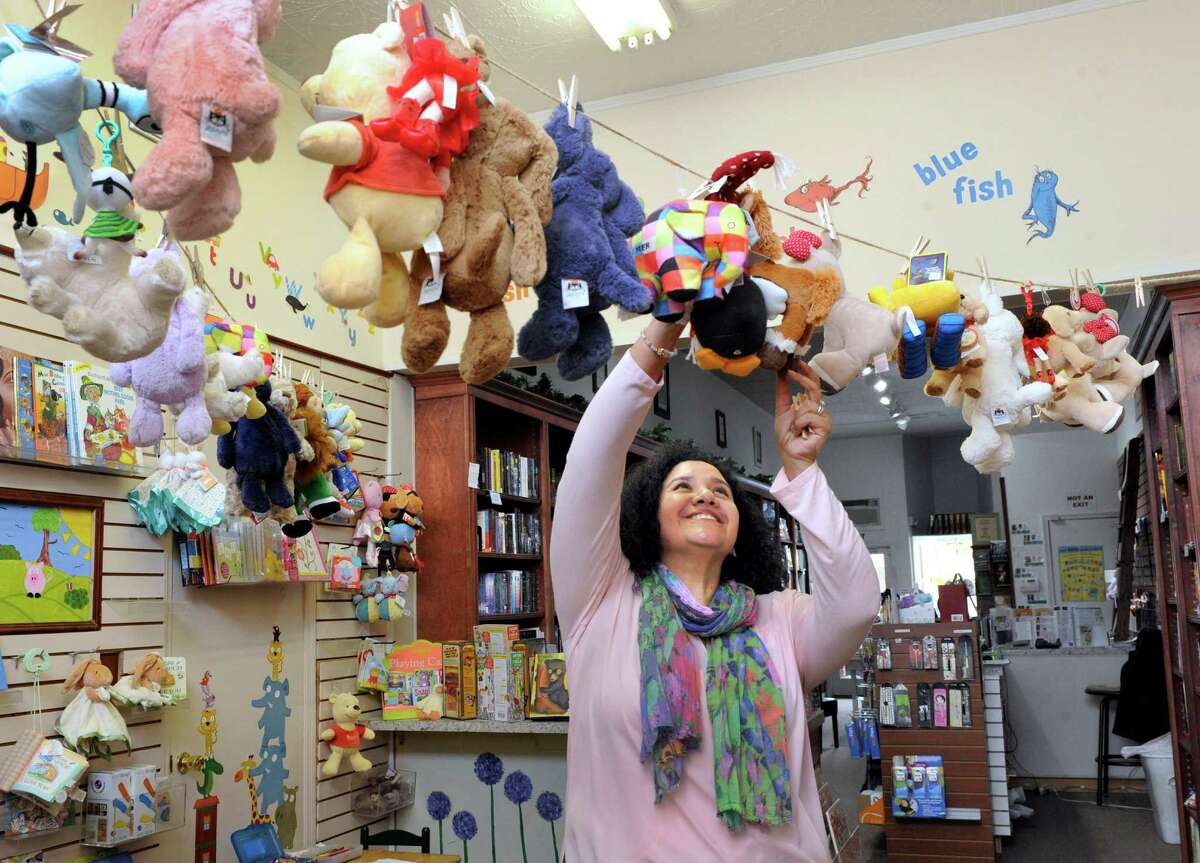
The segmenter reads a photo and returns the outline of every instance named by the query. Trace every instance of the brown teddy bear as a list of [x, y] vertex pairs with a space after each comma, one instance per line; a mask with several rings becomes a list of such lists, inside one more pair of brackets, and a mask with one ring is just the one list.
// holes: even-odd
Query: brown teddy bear
[[[406, 366], [416, 372], [426, 372], [439, 360], [448, 342], [450, 327], [446, 306], [469, 313], [471, 318], [459, 365], [460, 377], [470, 383], [481, 383], [497, 375], [512, 356], [514, 333], [502, 300], [511, 283], [529, 287], [541, 281], [546, 268], [544, 227], [551, 215], [550, 181], [557, 165], [557, 150], [551, 138], [514, 105], [501, 98], [494, 105], [478, 94], [480, 118], [466, 151], [453, 163], [444, 217], [437, 231], [444, 250], [441, 257], [442, 289], [438, 299], [420, 305], [421, 285], [433, 275], [431, 260], [423, 250], [415, 251], [402, 350]], [[481, 78], [486, 81], [491, 73], [484, 46], [479, 37], [470, 37], [469, 50], [479, 56]], [[456, 40], [451, 43], [452, 52], [463, 53], [469, 48]]]
[[337, 455], [338, 447], [327, 426], [320, 398], [303, 382], [294, 384], [297, 404], [292, 414], [292, 421], [304, 420], [305, 440], [312, 453], [312, 458], [298, 460], [294, 479], [298, 508], [306, 508], [313, 519], [323, 519], [341, 510], [341, 502], [327, 474], [341, 463]]

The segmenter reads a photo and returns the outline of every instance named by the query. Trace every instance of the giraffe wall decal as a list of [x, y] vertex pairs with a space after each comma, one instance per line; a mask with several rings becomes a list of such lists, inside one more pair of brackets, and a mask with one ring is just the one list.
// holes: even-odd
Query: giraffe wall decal
[[235, 782], [246, 781], [250, 798], [251, 818], [250, 824], [268, 824], [273, 823], [270, 815], [260, 811], [256, 783], [250, 771], [257, 767], [258, 762], [256, 757], [252, 755], [240, 763], [240, 768], [234, 776]]

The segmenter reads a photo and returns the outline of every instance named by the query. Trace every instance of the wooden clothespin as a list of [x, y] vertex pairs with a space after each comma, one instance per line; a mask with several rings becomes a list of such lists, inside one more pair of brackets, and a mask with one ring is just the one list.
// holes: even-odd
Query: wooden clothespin
[[917, 324], [915, 316], [910, 307], [906, 306], [904, 308], [905, 321], [908, 328], [914, 338], [921, 336], [921, 332]]
[[465, 46], [469, 47], [468, 35], [462, 18], [459, 12], [455, 6], [451, 5], [448, 13], [443, 14], [443, 19], [446, 31], [450, 38], [454, 39], [460, 42]]
[[67, 5], [66, 0], [50, 0], [48, 11], [43, 11], [40, 3], [35, 3], [43, 17], [42, 21], [31, 29], [12, 23], [6, 24], [7, 29], [21, 42], [45, 49], [78, 62], [92, 56], [92, 52], [57, 35], [58, 28], [64, 19], [82, 6], [79, 4]]
[[1135, 306], [1139, 308], [1144, 307], [1146, 303], [1142, 278], [1140, 275], [1134, 277], [1134, 286]]
[[931, 238], [927, 238], [922, 232], [914, 243], [906, 260], [905, 265], [901, 268], [900, 273], [903, 274], [907, 272], [909, 267], [909, 262], [911, 258], [923, 252], [928, 246]]
[[980, 257], [976, 260], [982, 276], [983, 284], [990, 293], [993, 289], [990, 279], [990, 275], [985, 257]]
[[830, 206], [828, 199], [822, 198], [816, 202], [818, 216], [823, 226], [828, 233], [831, 240], [836, 242], [839, 238], [832, 218]]
[[561, 101], [567, 108], [569, 125], [573, 130], [576, 126], [577, 98], [577, 88], [578, 86], [577, 75], [572, 74], [569, 89], [562, 79], [558, 79], [558, 87]]

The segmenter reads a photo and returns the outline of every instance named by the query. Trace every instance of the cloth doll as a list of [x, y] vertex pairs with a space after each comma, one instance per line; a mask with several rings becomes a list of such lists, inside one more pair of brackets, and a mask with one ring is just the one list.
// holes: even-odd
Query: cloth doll
[[[445, 215], [437, 231], [443, 247], [439, 264], [443, 278], [440, 296], [421, 304], [421, 286], [433, 276], [433, 262], [423, 249], [414, 253], [408, 317], [401, 346], [406, 366], [419, 373], [428, 370], [439, 360], [448, 342], [450, 329], [447, 307], [469, 313], [470, 319], [459, 363], [460, 376], [469, 383], [482, 383], [497, 374], [511, 358], [514, 335], [503, 300], [511, 284], [533, 286], [543, 279], [547, 266], [547, 236], [542, 232], [551, 215], [551, 180], [558, 156], [554, 141], [523, 112], [502, 98], [492, 104], [474, 91], [461, 95], [478, 103], [479, 122], [464, 153], [452, 163]], [[477, 37], [471, 37], [467, 46], [457, 39], [449, 45], [452, 52], [470, 52], [480, 63], [481, 80], [490, 76], [485, 47]]]
[[167, 668], [162, 656], [156, 653], [149, 653], [136, 663], [131, 673], [120, 678], [111, 690], [112, 699], [118, 704], [135, 706], [145, 709], [173, 705], [173, 698], [167, 693], [163, 692], [163, 688], [173, 686], [176, 681]]
[[367, 566], [378, 566], [377, 545], [386, 535], [382, 519], [381, 508], [383, 502], [381, 486], [377, 480], [367, 479], [362, 484], [362, 497], [364, 506], [358, 517], [352, 542], [356, 546], [364, 547], [364, 561]]
[[[281, 0], [142, 0], [122, 33], [112, 62], [118, 74], [133, 86], [146, 88], [151, 110], [162, 126], [163, 137], [140, 164], [134, 179], [134, 195], [142, 206], [165, 212], [173, 235], [181, 241], [206, 239], [229, 229], [240, 210], [241, 193], [233, 163], [247, 159], [263, 163], [274, 153], [275, 137], [273, 122], [279, 108], [279, 95], [267, 76], [259, 45], [271, 38], [281, 17]], [[217, 134], [206, 141], [202, 128]]]
[[203, 323], [208, 300], [200, 288], [192, 287], [183, 294], [172, 309], [167, 333], [161, 344], [146, 356], [127, 363], [116, 363], [111, 368], [111, 378], [119, 385], [132, 387], [138, 398], [128, 434], [130, 442], [137, 446], [153, 446], [163, 435], [162, 406], [179, 406], [175, 432], [183, 442], [194, 445], [202, 443], [210, 433], [212, 422], [206, 407], [204, 392], [207, 381]]
[[302, 131], [297, 144], [302, 156], [333, 166], [323, 196], [351, 232], [339, 250], [325, 260], [317, 272], [317, 291], [326, 302], [342, 309], [363, 308], [366, 320], [379, 327], [393, 327], [404, 323], [409, 304], [411, 275], [401, 254], [419, 248], [442, 222], [445, 191], [427, 158], [414, 153], [402, 144], [378, 138], [369, 123], [392, 114], [386, 87], [400, 81], [409, 65], [402, 29], [397, 22], [384, 22], [372, 32], [345, 37], [333, 48], [326, 71], [305, 81], [300, 98], [311, 114], [338, 108], [359, 119], [320, 120]]
[[87, 756], [111, 756], [110, 743], [121, 741], [131, 750], [131, 743], [125, 721], [113, 704], [110, 689], [113, 679], [112, 673], [100, 661], [88, 659], [77, 663], [68, 675], [63, 686], [64, 693], [76, 692], [75, 696], [63, 711], [56, 724], [56, 729], [67, 746], [73, 750]]
[[1011, 431], [1030, 422], [1032, 406], [1045, 403], [1052, 397], [1051, 385], [1042, 381], [1022, 385], [1022, 379], [1030, 376], [1022, 344], [1023, 329], [1018, 318], [1004, 307], [1000, 295], [986, 282], [963, 291], [963, 304], [978, 310], [973, 318], [987, 353], [981, 372], [980, 394], [977, 398], [964, 394], [956, 383], [951, 385], [943, 400], [952, 407], [960, 407], [971, 432], [960, 448], [964, 460], [982, 473], [996, 473], [1011, 463], [1014, 454]]
[[369, 771], [374, 765], [359, 752], [363, 742], [375, 739], [375, 732], [357, 721], [361, 715], [361, 708], [357, 696], [352, 693], [334, 693], [329, 696], [333, 725], [322, 732], [320, 737], [330, 745], [330, 756], [322, 767], [322, 775], [328, 778], [339, 773], [343, 757], [347, 759], [351, 767], [357, 772]]
[[269, 381], [255, 386], [256, 395], [266, 408], [265, 416], [255, 421], [245, 416], [236, 423], [231, 431], [218, 439], [217, 454], [219, 465], [233, 472], [241, 503], [252, 512], [259, 514], [268, 513], [273, 505], [286, 508], [294, 505], [294, 499], [285, 482], [285, 473], [289, 456], [299, 453], [302, 444], [287, 420], [271, 402], [272, 387]]
[[[152, 116], [147, 95], [144, 90], [83, 77], [80, 65], [71, 59], [52, 52], [29, 48], [19, 49], [12, 40], [0, 42], [0, 128], [11, 140], [23, 142], [27, 145], [28, 166], [32, 172], [38, 162], [36, 146], [57, 142], [76, 193], [72, 217], [77, 224], [83, 220], [85, 202], [92, 183], [90, 167], [91, 147], [79, 123], [83, 111], [102, 107], [115, 108], [125, 114], [131, 123], [146, 132], [156, 134], [162, 130]], [[16, 204], [18, 224], [23, 221], [34, 227], [38, 222], [26, 202]], [[0, 208], [1, 213], [10, 208], [11, 202]]]
[[75, 258], [79, 240], [58, 228], [21, 229], [15, 232], [19, 248], [17, 257], [22, 279], [28, 287], [30, 304], [39, 311], [62, 320], [65, 336], [98, 358], [117, 364], [145, 357], [163, 343], [175, 304], [189, 282], [176, 245], [152, 249], [143, 257], [134, 255], [131, 244], [109, 239], [95, 239], [92, 255], [86, 262]]
[[[518, 352], [527, 359], [540, 362], [558, 354], [558, 369], [566, 380], [579, 380], [611, 359], [612, 343], [610, 331], [600, 312], [614, 304], [629, 312], [648, 312], [651, 298], [639, 280], [627, 239], [640, 230], [646, 218], [633, 190], [620, 180], [610, 157], [593, 147], [591, 121], [578, 109], [572, 129], [566, 105], [559, 105], [545, 128], [559, 151], [558, 171], [552, 183], [553, 213], [545, 231], [548, 264], [544, 278], [534, 287], [539, 306], [519, 334]], [[574, 309], [563, 308], [563, 280], [581, 280], [587, 301]]]

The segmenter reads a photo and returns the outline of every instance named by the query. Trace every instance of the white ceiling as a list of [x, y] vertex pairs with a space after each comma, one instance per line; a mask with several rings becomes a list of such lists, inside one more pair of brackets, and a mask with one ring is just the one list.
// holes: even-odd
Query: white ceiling
[[[671, 40], [617, 53], [609, 51], [571, 0], [458, 0], [457, 5], [470, 32], [483, 36], [495, 61], [554, 93], [557, 79], [575, 73], [580, 78], [580, 99], [584, 102], [778, 62], [799, 59], [959, 25], [1061, 5], [1069, 0], [776, 0], [663, 0], [674, 27]], [[325, 69], [331, 47], [346, 35], [371, 30], [384, 19], [385, 0], [283, 0], [283, 20], [274, 39], [264, 47], [268, 58], [299, 81]], [[493, 88], [529, 112], [552, 107], [545, 98], [498, 69], [493, 74]], [[425, 4], [436, 23], [449, 6], [447, 0], [430, 0]]]

